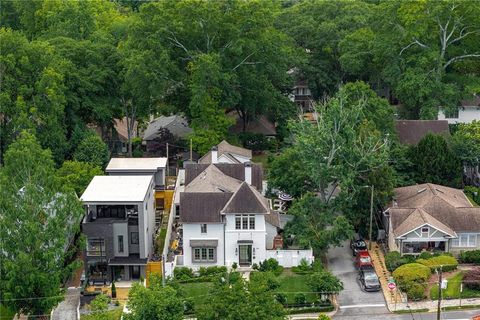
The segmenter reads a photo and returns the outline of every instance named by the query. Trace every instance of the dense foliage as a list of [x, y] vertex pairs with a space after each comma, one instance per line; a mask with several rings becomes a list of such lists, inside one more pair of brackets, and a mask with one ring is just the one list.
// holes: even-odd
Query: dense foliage
[[464, 285], [468, 288], [474, 290], [480, 290], [480, 268], [478, 267], [473, 269], [465, 271], [464, 273], [463, 280]]
[[472, 263], [480, 265], [480, 250], [469, 250], [465, 251], [462, 251], [459, 256], [460, 261], [464, 263]]
[[456, 269], [458, 265], [458, 261], [454, 257], [446, 255], [442, 255], [440, 256], [436, 256], [426, 259], [418, 259], [417, 258], [416, 263], [422, 264], [430, 268], [432, 272], [434, 272], [442, 267], [442, 270], [446, 272], [451, 271]]
[[395, 270], [392, 274], [396, 281], [400, 289], [406, 292], [409, 299], [418, 300], [422, 299], [424, 296], [426, 288], [427, 288], [428, 280], [431, 274], [430, 268], [422, 264], [418, 263], [409, 263], [401, 266]]

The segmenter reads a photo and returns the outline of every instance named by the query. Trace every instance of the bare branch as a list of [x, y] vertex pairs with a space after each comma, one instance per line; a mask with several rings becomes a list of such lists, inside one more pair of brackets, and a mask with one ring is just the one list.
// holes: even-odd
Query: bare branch
[[462, 60], [469, 58], [480, 58], [480, 53], [476, 53], [472, 54], [468, 54], [455, 57], [449, 60], [443, 67], [444, 70], [451, 64], [457, 61]]
[[403, 52], [409, 48], [414, 45], [417, 45], [421, 47], [422, 48], [429, 48], [429, 46], [428, 46], [424, 44], [423, 44], [416, 39], [414, 41], [405, 47], [400, 51], [399, 55], [402, 55]]
[[245, 63], [254, 53], [253, 51], [251, 54], [247, 55], [248, 56], [244, 58], [240, 63], [235, 66], [232, 70], [233, 71], [235, 70], [243, 64], [247, 64]]
[[176, 46], [180, 48], [187, 53], [190, 58], [191, 58], [191, 56], [188, 49], [178, 40], [173, 32], [171, 32], [169, 33], [173, 36], [167, 38]]

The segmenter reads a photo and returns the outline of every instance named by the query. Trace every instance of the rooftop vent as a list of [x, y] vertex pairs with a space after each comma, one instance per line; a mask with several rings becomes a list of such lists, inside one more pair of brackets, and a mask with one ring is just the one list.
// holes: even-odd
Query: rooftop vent
[[427, 188], [423, 188], [419, 190], [418, 189], [417, 194], [424, 192], [426, 189]]

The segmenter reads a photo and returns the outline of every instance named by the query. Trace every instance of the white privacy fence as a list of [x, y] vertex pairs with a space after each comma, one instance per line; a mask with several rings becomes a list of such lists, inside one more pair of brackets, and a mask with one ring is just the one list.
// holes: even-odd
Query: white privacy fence
[[310, 264], [314, 261], [313, 251], [310, 249], [306, 250], [266, 250], [266, 259], [272, 258], [278, 261], [281, 266], [285, 267], [289, 267], [298, 266], [303, 258]]

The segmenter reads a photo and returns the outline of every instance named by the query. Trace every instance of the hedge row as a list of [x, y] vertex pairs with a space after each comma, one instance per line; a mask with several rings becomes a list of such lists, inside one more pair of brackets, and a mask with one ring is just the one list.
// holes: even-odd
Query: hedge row
[[428, 259], [417, 259], [416, 261], [417, 263], [422, 264], [428, 267], [429, 267], [432, 272], [438, 269], [442, 266], [442, 270], [446, 272], [451, 271], [456, 269], [458, 265], [458, 261], [453, 257], [451, 256], [444, 255], [440, 256], [432, 257]]
[[471, 250], [467, 251], [462, 251], [459, 256], [459, 259], [464, 263], [469, 263], [480, 264], [480, 250]]
[[408, 263], [410, 264], [405, 264], [396, 269], [393, 273], [393, 276], [396, 280], [398, 285], [402, 290], [406, 292], [407, 296], [410, 300], [420, 300], [424, 298], [425, 292], [427, 285], [428, 280], [431, 274], [431, 269], [423, 264], [417, 263]]

